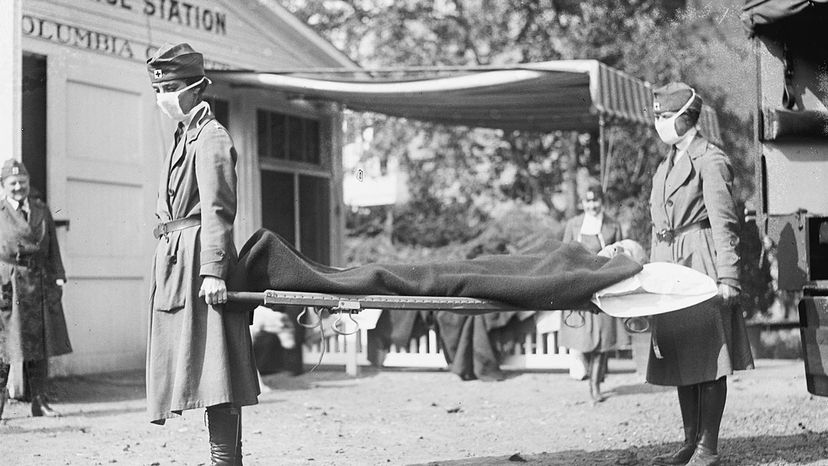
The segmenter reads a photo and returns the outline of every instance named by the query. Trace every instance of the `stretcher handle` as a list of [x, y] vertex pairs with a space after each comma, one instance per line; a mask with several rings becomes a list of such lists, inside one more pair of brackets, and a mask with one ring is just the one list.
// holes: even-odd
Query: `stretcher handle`
[[231, 291], [227, 291], [228, 301], [236, 302], [255, 303], [265, 303], [265, 293], [261, 292], [249, 292]]
[[[334, 332], [340, 335], [346, 336], [356, 334], [360, 329], [359, 322], [354, 319], [353, 312], [339, 312], [337, 317], [331, 328]], [[354, 326], [354, 330], [350, 331], [346, 330], [346, 323], [343, 319], [343, 315], [346, 314], [351, 322]]]
[[632, 317], [623, 319], [624, 326], [627, 332], [635, 334], [648, 332], [651, 326], [650, 321], [647, 317]]

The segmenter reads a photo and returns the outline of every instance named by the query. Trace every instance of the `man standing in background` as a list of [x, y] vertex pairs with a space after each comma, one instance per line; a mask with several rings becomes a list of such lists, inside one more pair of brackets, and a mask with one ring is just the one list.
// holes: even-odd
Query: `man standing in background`
[[7, 387], [11, 363], [23, 363], [32, 416], [59, 416], [57, 412], [50, 407], [46, 398], [46, 384], [48, 376], [48, 358], [72, 352], [62, 306], [62, 288], [66, 278], [56, 234], [55, 224], [46, 203], [31, 197], [28, 171], [23, 163], [10, 158], [1, 166], [0, 177], [4, 196], [0, 203], [0, 331], [0, 420], [8, 397]]

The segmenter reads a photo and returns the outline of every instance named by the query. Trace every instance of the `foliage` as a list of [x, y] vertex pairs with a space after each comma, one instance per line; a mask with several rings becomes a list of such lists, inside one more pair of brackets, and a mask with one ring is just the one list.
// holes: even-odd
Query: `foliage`
[[486, 254], [499, 254], [520, 252], [530, 248], [534, 251], [561, 238], [563, 225], [550, 216], [546, 207], [541, 204], [527, 206], [518, 202], [513, 201], [503, 203], [490, 213], [490, 217], [477, 228], [478, 232], [472, 240], [454, 241], [438, 247], [432, 247], [427, 244], [403, 244], [392, 241], [388, 234], [360, 235], [351, 235], [346, 238], [346, 264], [350, 266], [376, 262], [380, 257], [383, 262], [413, 262], [434, 260], [467, 259]]
[[[503, 65], [559, 59], [595, 59], [657, 85], [674, 79], [691, 83], [718, 114], [726, 153], [730, 154], [736, 173], [736, 197], [745, 202], [753, 191], [749, 150], [752, 140], [750, 117], [754, 84], [749, 43], [741, 32], [738, 16], [739, 0], [708, 1], [703, 8], [693, 8], [702, 1], [608, 0], [597, 2], [566, 0], [285, 0], [282, 4], [364, 67]], [[350, 115], [354, 128], [370, 126], [375, 130], [366, 157], [395, 158], [410, 177], [411, 201], [394, 209], [394, 246], [408, 245], [442, 247], [482, 235], [491, 220], [490, 212], [503, 203], [514, 201], [528, 205], [545, 204], [551, 217], [558, 220], [576, 213], [576, 187], [572, 174], [583, 168], [593, 177], [600, 175], [596, 134], [574, 136], [567, 132], [535, 133], [449, 127], [368, 114]], [[648, 203], [652, 175], [665, 149], [649, 128], [628, 127], [611, 122], [606, 138], [609, 151], [607, 209], [620, 220], [629, 236], [649, 248], [650, 225]], [[412, 76], [389, 72], [376, 75], [393, 78]], [[744, 251], [748, 257], [758, 257], [759, 249]], [[567, 205], [552, 202], [563, 193]]]

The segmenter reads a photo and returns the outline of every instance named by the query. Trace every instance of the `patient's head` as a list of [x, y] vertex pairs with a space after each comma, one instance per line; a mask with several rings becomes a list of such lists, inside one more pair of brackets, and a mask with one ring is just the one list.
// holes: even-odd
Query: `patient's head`
[[638, 263], [642, 265], [648, 262], [648, 258], [645, 249], [637, 242], [630, 239], [625, 239], [607, 246], [598, 254], [607, 257], [613, 257], [619, 254], [625, 254], [629, 256]]

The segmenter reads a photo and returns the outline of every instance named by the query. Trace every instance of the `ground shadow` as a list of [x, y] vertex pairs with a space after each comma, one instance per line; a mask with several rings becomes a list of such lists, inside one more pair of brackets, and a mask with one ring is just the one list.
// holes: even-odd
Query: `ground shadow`
[[51, 379], [49, 386], [49, 398], [54, 402], [82, 403], [89, 402], [110, 402], [140, 400], [145, 398], [145, 384], [144, 371], [126, 371], [91, 375], [62, 377]]
[[[92, 418], [110, 416], [116, 416], [120, 414], [127, 414], [138, 413], [146, 411], [146, 407], [142, 406], [106, 409], [90, 410], [74, 410], [70, 409], [65, 405], [55, 405], [51, 406], [59, 411], [61, 419], [86, 418]], [[4, 413], [2, 422], [0, 420], [0, 426], [7, 421], [11, 421], [27, 419], [33, 418], [29, 414], [27, 402], [22, 415]], [[17, 410], [18, 414], [21, 411]]]
[[645, 394], [650, 394], [674, 391], [676, 387], [655, 385], [644, 383], [622, 385], [612, 388], [610, 391], [613, 395], [618, 396]]
[[146, 412], [146, 407], [142, 405], [139, 407], [125, 408], [105, 409], [90, 411], [62, 411], [62, 416], [67, 417], [73, 416], [76, 417], [91, 418], [111, 416], [122, 414], [130, 414], [142, 412]]
[[[828, 458], [828, 432], [816, 432], [803, 429], [803, 433], [798, 435], [776, 436], [769, 435], [749, 437], [725, 438], [720, 441], [721, 466], [733, 466], [751, 464], [797, 465], [813, 463]], [[568, 450], [557, 452], [525, 453], [516, 453], [509, 455], [435, 461], [421, 464], [431, 466], [469, 466], [512, 465], [519, 464], [553, 466], [608, 466], [612, 465], [639, 466], [652, 464], [652, 457], [673, 451], [681, 445], [676, 442], [656, 445], [633, 447], [626, 449], [610, 449], [593, 451], [577, 450]]]
[[296, 375], [289, 372], [279, 372], [274, 374], [262, 375], [262, 383], [273, 392], [304, 390], [321, 387], [330, 388], [348, 388], [356, 385], [359, 380], [377, 376], [382, 371], [373, 367], [361, 367], [359, 375], [355, 376], [348, 375], [340, 366], [336, 368], [318, 368], [313, 371], [307, 371], [301, 374]]
[[0, 435], [32, 434], [55, 434], [68, 433], [80, 431], [87, 431], [92, 428], [89, 426], [65, 426], [24, 428], [17, 426], [0, 424]]

